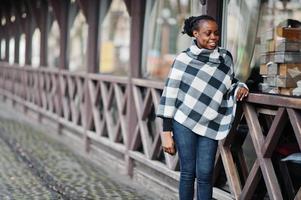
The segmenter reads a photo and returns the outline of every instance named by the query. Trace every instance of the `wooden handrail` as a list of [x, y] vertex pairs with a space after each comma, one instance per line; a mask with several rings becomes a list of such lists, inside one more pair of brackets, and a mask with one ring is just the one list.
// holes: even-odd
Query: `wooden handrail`
[[[55, 69], [36, 69], [27, 67], [3, 66], [0, 62], [0, 94], [12, 100], [34, 110], [44, 116], [51, 116], [65, 127], [74, 127], [78, 130], [82, 130], [83, 134], [88, 138], [104, 144], [108, 149], [112, 145], [112, 150], [121, 149], [126, 149], [126, 143], [129, 147], [130, 158], [147, 166], [160, 173], [157, 167], [159, 163], [173, 173], [178, 167], [178, 156], [172, 157], [162, 152], [160, 134], [162, 127], [162, 120], [154, 118], [156, 109], [159, 103], [162, 90], [165, 82], [134, 78], [129, 81], [128, 77], [98, 74], [81, 73]], [[251, 199], [261, 178], [264, 179], [268, 195], [273, 199], [281, 199], [285, 198], [281, 192], [279, 181], [277, 181], [278, 172], [273, 168], [272, 157], [275, 153], [280, 137], [286, 134], [285, 128], [287, 124], [291, 124], [293, 133], [301, 150], [301, 98], [297, 97], [259, 93], [250, 93], [248, 97], [238, 105], [237, 114], [231, 130], [225, 140], [220, 141], [215, 170], [215, 177], [219, 176], [221, 170], [225, 171], [230, 190], [236, 199]], [[127, 128], [128, 117], [127, 102], [129, 95], [133, 95], [133, 105], [135, 106], [137, 119], [133, 119], [136, 127], [133, 136], [129, 138]], [[249, 170], [242, 147], [247, 135], [252, 142], [255, 152], [255, 161]], [[240, 125], [246, 125], [248, 134], [240, 135], [238, 130]], [[85, 112], [88, 106], [92, 112]], [[127, 154], [122, 151], [117, 151], [122, 154]], [[167, 176], [172, 173], [163, 173]], [[301, 189], [298, 193], [293, 195], [301, 194]], [[84, 123], [89, 123], [86, 128]], [[92, 123], [95, 128], [90, 128]], [[235, 150], [231, 149], [235, 145]], [[232, 155], [236, 153], [236, 158]]]
[[266, 105], [284, 107], [290, 108], [301, 109], [301, 97], [288, 96], [280, 95], [269, 94], [261, 93], [250, 93], [246, 101], [250, 103], [253, 103]]

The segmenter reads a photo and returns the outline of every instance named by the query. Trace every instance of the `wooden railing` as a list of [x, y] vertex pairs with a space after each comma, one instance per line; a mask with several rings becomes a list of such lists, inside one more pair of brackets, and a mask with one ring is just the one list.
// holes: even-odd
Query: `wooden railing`
[[122, 77], [105, 76], [101, 75], [91, 74], [87, 76], [88, 84], [88, 89], [91, 111], [87, 116], [89, 120], [87, 136], [92, 139], [100, 142], [117, 151], [121, 153], [125, 153], [126, 144], [128, 143], [127, 138], [127, 122], [126, 118], [127, 112], [126, 108], [127, 102], [127, 79]]
[[[0, 63], [0, 94], [4, 100], [9, 99], [15, 104], [23, 105], [25, 111], [29, 109], [38, 113], [42, 117], [48, 117], [65, 127], [75, 130], [90, 142], [85, 142], [87, 149], [96, 142], [106, 147], [118, 159], [126, 166], [130, 166], [129, 162], [134, 163], [130, 171], [137, 170], [142, 166], [148, 169], [143, 172], [162, 185], [175, 190], [179, 176], [178, 170], [179, 166], [178, 156], [170, 156], [162, 151], [160, 133], [162, 126], [162, 121], [154, 116], [158, 105], [163, 86], [162, 82], [139, 79], [131, 79], [107, 75], [79, 73], [73, 73], [54, 69], [50, 69], [10, 66], [6, 63]], [[284, 155], [279, 154], [279, 148], [283, 145], [290, 143], [297, 146], [297, 151], [301, 150], [301, 99], [299, 98], [252, 93], [244, 102], [239, 104], [235, 120], [229, 135], [226, 139], [219, 142], [219, 148], [216, 159], [214, 182], [214, 197], [221, 199], [263, 199], [268, 197], [272, 199], [301, 199], [300, 182], [289, 172], [290, 164], [280, 160]], [[129, 133], [129, 120], [134, 120], [134, 133]], [[129, 115], [128, 104], [133, 105], [136, 111], [134, 115]], [[133, 102], [128, 101], [133, 98]]]
[[[289, 173], [286, 163], [280, 160], [283, 156], [279, 151], [280, 146], [289, 146], [291, 147], [296, 146], [293, 152], [300, 152], [301, 146], [301, 98], [279, 96], [259, 94], [250, 94], [248, 100], [240, 108], [237, 113], [236, 118], [231, 131], [227, 138], [219, 143], [219, 155], [222, 159], [230, 186], [236, 199], [263, 199], [266, 194], [271, 199], [300, 199], [301, 192], [300, 188], [301, 184], [300, 178], [292, 177], [292, 173]], [[246, 136], [250, 138], [256, 156], [252, 164], [248, 167], [246, 161], [247, 158], [244, 155], [242, 146], [246, 140]], [[248, 128], [248, 135], [241, 134], [237, 134], [237, 127], [244, 122]], [[301, 164], [299, 170], [295, 172], [300, 173]], [[267, 194], [263, 191], [259, 190], [267, 190]], [[264, 179], [264, 183], [259, 182]], [[291, 183], [293, 179], [295, 184]]]

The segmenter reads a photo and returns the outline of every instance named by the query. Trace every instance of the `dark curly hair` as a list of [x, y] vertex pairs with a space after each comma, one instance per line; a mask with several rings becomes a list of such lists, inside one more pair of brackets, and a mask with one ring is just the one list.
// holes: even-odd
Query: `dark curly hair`
[[184, 25], [182, 33], [185, 34], [189, 35], [187, 36], [193, 37], [193, 31], [198, 29], [199, 25], [198, 21], [199, 22], [201, 20], [213, 21], [216, 22], [216, 20], [212, 17], [208, 15], [202, 15], [198, 16], [192, 16], [186, 19], [185, 18]]

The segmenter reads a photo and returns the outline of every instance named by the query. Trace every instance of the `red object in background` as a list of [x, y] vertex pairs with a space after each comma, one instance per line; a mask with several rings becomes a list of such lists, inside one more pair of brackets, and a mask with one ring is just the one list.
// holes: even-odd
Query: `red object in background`
[[277, 146], [275, 151], [280, 154], [284, 156], [287, 156], [294, 153], [300, 152], [298, 144], [294, 144], [296, 143], [292, 144], [282, 144]]

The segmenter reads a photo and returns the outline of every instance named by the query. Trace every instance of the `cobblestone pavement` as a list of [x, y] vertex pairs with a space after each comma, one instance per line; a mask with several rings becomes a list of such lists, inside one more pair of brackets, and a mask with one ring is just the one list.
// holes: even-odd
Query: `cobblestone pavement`
[[40, 200], [49, 199], [76, 199], [74, 200], [86, 199], [159, 199], [154, 195], [135, 187], [130, 183], [126, 185], [114, 179], [98, 166], [75, 154], [69, 149], [62, 144], [47, 136], [29, 125], [29, 124], [12, 119], [6, 118], [0, 115], [0, 199], [36, 199]]

